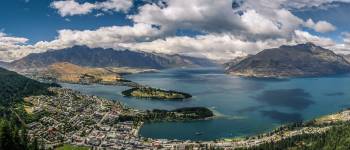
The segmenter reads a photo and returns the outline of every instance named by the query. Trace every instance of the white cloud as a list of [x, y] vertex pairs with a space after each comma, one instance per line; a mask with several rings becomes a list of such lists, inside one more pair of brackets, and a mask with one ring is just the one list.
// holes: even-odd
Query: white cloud
[[346, 33], [342, 33], [343, 37], [344, 37], [343, 40], [344, 43], [350, 45], [350, 33], [348, 32], [344, 32]]
[[279, 1], [283, 1], [283, 5], [286, 7], [293, 9], [300, 9], [310, 7], [319, 7], [325, 4], [329, 4], [335, 2], [342, 2], [349, 3], [350, 1], [350, 0], [281, 0]]
[[335, 51], [339, 53], [348, 54], [350, 54], [350, 33], [346, 32], [344, 33], [342, 33], [343, 39], [342, 43], [338, 44], [335, 46], [334, 47]]
[[[271, 0], [235, 0], [233, 5], [231, 0], [222, 0], [212, 3], [212, 0], [193, 0], [189, 1], [177, 0], [164, 0], [163, 3], [152, 3], [139, 7], [139, 13], [129, 16], [134, 22], [158, 25], [160, 26], [163, 32], [170, 32], [175, 31], [178, 29], [188, 29], [200, 31], [206, 33], [231, 33], [238, 36], [243, 36], [249, 39], [278, 38], [290, 38], [294, 31], [298, 29], [306, 23], [303, 20], [291, 13], [288, 9], [291, 5], [301, 7], [302, 5], [298, 3], [296, 4], [286, 0], [278, 0], [271, 2]], [[331, 24], [325, 21], [320, 21], [313, 24], [312, 28], [319, 32], [327, 32], [335, 30], [335, 27]]]
[[102, 27], [98, 29], [94, 30], [85, 30], [81, 31], [77, 30], [67, 30], [67, 29], [58, 31], [58, 35], [56, 39], [51, 41], [40, 41], [33, 45], [25, 45], [25, 42], [29, 40], [25, 38], [13, 37], [7, 37], [5, 33], [0, 33], [0, 51], [0, 60], [5, 61], [9, 61], [21, 58], [31, 53], [37, 53], [44, 52], [48, 50], [54, 50], [61, 49], [74, 46], [75, 45], [85, 45], [91, 47], [116, 48], [114, 49], [124, 48], [119, 45], [123, 43], [152, 40], [151, 39], [161, 35], [158, 29], [146, 24], [136, 24], [133, 26], [120, 26]]
[[336, 41], [335, 43], [331, 38], [323, 37], [318, 36], [310, 34], [309, 32], [298, 30], [296, 30], [294, 39], [296, 43], [302, 43], [311, 42], [317, 45], [328, 48], [332, 47], [336, 45]]
[[[0, 34], [0, 48], [7, 51], [0, 51], [0, 60], [4, 60], [8, 61], [21, 58], [31, 53], [37, 53], [46, 51], [50, 49], [60, 49], [70, 47], [76, 45], [86, 45], [90, 47], [118, 48], [128, 48], [132, 50], [140, 50], [149, 52], [172, 53], [177, 53], [186, 55], [207, 57], [213, 59], [231, 59], [235, 57], [250, 54], [254, 54], [264, 49], [275, 47], [286, 44], [295, 44], [299, 43], [312, 42], [318, 45], [338, 51], [350, 48], [350, 36], [344, 36], [344, 42], [338, 43], [329, 38], [317, 36], [301, 30], [302, 26], [311, 28], [318, 32], [327, 32], [334, 31], [335, 27], [331, 24], [322, 20], [315, 23], [312, 19], [305, 21], [291, 13], [290, 9], [315, 6], [324, 4], [318, 0], [305, 0], [308, 2], [316, 2], [309, 5], [300, 0], [293, 1], [281, 0], [247, 0], [239, 2], [232, 10], [232, 5], [231, 0], [221, 0], [213, 2], [212, 0], [192, 0], [188, 1], [180, 0], [160, 0], [160, 2], [148, 4], [139, 7], [139, 11], [135, 14], [127, 16], [134, 21], [134, 25], [130, 26], [119, 26], [101, 27], [95, 30], [76, 30], [66, 29], [58, 31], [58, 36], [53, 41], [40, 41], [33, 45], [25, 45], [28, 39], [24, 38], [10, 37], [4, 34]], [[107, 11], [127, 11], [132, 5], [132, 0], [107, 0], [102, 2], [90, 3], [79, 3], [73, 0], [67, 0], [63, 1], [55, 1], [50, 5], [57, 10], [63, 16], [81, 15], [90, 13], [94, 10]], [[198, 35], [193, 37], [183, 36], [177, 36], [173, 33], [179, 29], [188, 29], [202, 32], [205, 35]]]
[[304, 25], [309, 28], [313, 29], [318, 32], [324, 33], [334, 31], [336, 30], [336, 27], [330, 23], [325, 21], [318, 21], [316, 24], [312, 19], [308, 19], [305, 23]]
[[52, 7], [58, 10], [59, 14], [64, 17], [65, 16], [71, 16], [76, 15], [87, 14], [91, 12], [95, 7], [95, 5], [85, 2], [87, 3], [80, 4], [77, 2], [73, 0], [66, 0], [64, 1], [53, 1], [55, 2], [51, 3], [51, 7]]
[[86, 2], [81, 4], [77, 2], [74, 0], [63, 0], [59, 1], [55, 1], [51, 3], [51, 7], [58, 10], [58, 12], [61, 16], [66, 17], [64, 16], [84, 15], [90, 13], [94, 10], [110, 11], [121, 12], [119, 11], [126, 12], [131, 8], [131, 7], [133, 3], [132, 0], [107, 0], [103, 2], [99, 2], [93, 3]]
[[166, 3], [167, 8], [162, 5], [153, 3], [154, 4], [147, 4], [143, 6], [139, 7], [139, 13], [128, 17], [138, 23], [144, 23], [149, 24], [160, 25], [163, 31], [174, 31], [177, 29], [192, 29], [207, 32], [216, 32], [231, 31], [233, 32], [238, 31], [244, 28], [242, 23], [240, 21], [239, 16], [234, 14], [231, 8], [231, 1], [225, 0], [215, 1], [215, 3], [211, 0], [192, 0], [188, 1], [178, 0], [167, 0]]
[[4, 33], [0, 32], [0, 60], [5, 61], [9, 61], [20, 58], [18, 54], [21, 52], [16, 50], [21, 49], [22, 45], [26, 43], [29, 40], [26, 38], [9, 36]]
[[15, 37], [9, 36], [4, 33], [0, 32], [0, 47], [6, 45], [24, 44], [29, 40], [26, 38], [19, 37]]
[[177, 54], [180, 54], [192, 56], [197, 56], [204, 57], [212, 59], [231, 59], [236, 57], [243, 56], [249, 54], [253, 54], [262, 49], [275, 47], [281, 44], [287, 42], [283, 39], [271, 40], [261, 41], [257, 41], [253, 42], [240, 39], [239, 38], [229, 34], [210, 34], [208, 35], [202, 35], [194, 37], [183, 36], [181, 37], [170, 37], [163, 39], [159, 39], [149, 42], [127, 43], [122, 45], [131, 49], [133, 49], [150, 52]]

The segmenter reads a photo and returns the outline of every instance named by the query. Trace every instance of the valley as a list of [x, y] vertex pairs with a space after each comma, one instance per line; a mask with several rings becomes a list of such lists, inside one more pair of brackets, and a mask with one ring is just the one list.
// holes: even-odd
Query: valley
[[350, 0], [191, 0], [187, 1], [181, 0], [2, 0], [0, 7], [0, 150], [350, 150], [350, 25]]
[[[231, 66], [240, 65], [256, 56], [250, 56], [225, 64], [227, 68], [213, 67], [156, 69], [121, 67], [101, 67], [81, 66], [66, 62], [58, 62], [43, 68], [34, 68], [30, 70], [23, 70], [22, 74], [36, 80], [52, 83], [45, 86], [46, 93], [34, 95], [28, 93], [24, 98], [24, 102], [18, 101], [14, 113], [19, 122], [28, 129], [29, 141], [38, 140], [43, 143], [46, 149], [70, 145], [85, 147], [101, 147], [117, 149], [127, 149], [137, 148], [141, 149], [164, 148], [218, 148], [241, 149], [257, 149], [269, 147], [274, 143], [279, 144], [295, 138], [307, 138], [328, 133], [339, 128], [345, 128], [349, 120], [350, 113], [346, 110], [319, 118], [328, 112], [335, 112], [340, 108], [345, 108], [346, 101], [338, 100], [337, 105], [322, 111], [318, 110], [329, 104], [325, 101], [329, 98], [347, 98], [349, 93], [345, 91], [335, 91], [331, 93], [326, 89], [318, 89], [291, 85], [302, 83], [306, 85], [319, 77], [307, 78], [287, 78], [283, 80], [269, 80], [250, 78], [239, 78], [231, 77], [232, 73], [227, 74]], [[246, 77], [300, 77], [293, 72], [288, 73], [284, 72], [272, 71], [277, 74], [250, 76]], [[344, 77], [327, 77], [321, 78], [327, 85], [331, 79], [332, 84], [346, 83], [348, 78], [346, 74]], [[345, 62], [337, 63], [346, 72], [346, 63], [341, 56], [327, 56], [313, 52], [326, 58], [337, 60]], [[236, 102], [230, 98], [236, 98], [242, 106], [232, 107]], [[289, 142], [288, 147], [301, 146], [296, 142]], [[323, 96], [309, 90], [324, 91]], [[54, 82], [59, 82], [63, 88], [59, 88]], [[318, 112], [308, 112], [306, 107]], [[314, 76], [308, 73], [299, 76]], [[18, 75], [21, 78], [31, 81], [35, 81]], [[176, 125], [176, 130], [168, 129]], [[148, 99], [153, 101], [144, 101], [140, 99]], [[249, 95], [241, 94], [250, 91]], [[183, 101], [190, 97], [191, 101]], [[310, 44], [311, 49], [317, 48]], [[261, 126], [254, 127], [254, 123]], [[185, 91], [191, 94], [176, 91]], [[233, 124], [237, 126], [227, 127]], [[151, 130], [155, 126], [157, 130]], [[275, 101], [276, 97], [281, 99]], [[329, 54], [326, 50], [321, 50]], [[314, 99], [315, 94], [318, 99]]]

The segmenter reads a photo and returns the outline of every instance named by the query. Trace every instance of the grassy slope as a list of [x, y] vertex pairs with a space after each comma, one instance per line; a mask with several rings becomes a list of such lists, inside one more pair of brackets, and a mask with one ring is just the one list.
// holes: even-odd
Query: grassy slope
[[67, 144], [66, 144], [61, 147], [56, 148], [56, 150], [90, 150], [90, 148], [88, 147], [79, 146], [75, 146]]

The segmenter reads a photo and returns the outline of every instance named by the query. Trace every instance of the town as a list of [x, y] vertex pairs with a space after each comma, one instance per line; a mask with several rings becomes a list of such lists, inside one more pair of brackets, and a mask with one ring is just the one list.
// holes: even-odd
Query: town
[[350, 120], [350, 110], [346, 110], [335, 114], [326, 116], [315, 120], [310, 124], [302, 124], [296, 127], [284, 126], [269, 133], [250, 137], [242, 138], [224, 139], [213, 141], [184, 141], [178, 140], [156, 139], [145, 138], [138, 135], [138, 132], [143, 123], [142, 121], [124, 120], [121, 116], [141, 116], [146, 113], [124, 106], [118, 102], [94, 96], [89, 96], [73, 90], [61, 88], [50, 88], [49, 90], [54, 94], [47, 96], [33, 96], [25, 98], [26, 105], [25, 110], [33, 118], [33, 122], [27, 123], [29, 131], [29, 136], [33, 138], [37, 137], [45, 145], [45, 149], [51, 149], [66, 144], [88, 147], [98, 149], [189, 149], [197, 149], [220, 148], [230, 149], [251, 147], [270, 142], [274, 142], [298, 135], [307, 134], [318, 134], [323, 133], [330, 129], [332, 125], [341, 122], [346, 122]]
[[107, 147], [115, 149], [130, 149], [137, 148], [142, 149], [151, 146], [145, 143], [142, 139], [138, 137], [138, 130], [142, 123], [135, 123], [131, 121], [119, 122], [118, 120], [118, 116], [124, 113], [130, 114], [133, 110], [125, 108], [117, 102], [108, 100], [94, 96], [89, 96], [81, 94], [72, 90], [56, 88], [49, 89], [54, 92], [55, 96], [35, 96], [24, 99], [25, 101], [31, 103], [32, 107], [26, 107], [26, 111], [30, 114], [40, 114], [41, 118], [34, 122], [28, 124], [30, 137], [40, 137], [40, 140], [45, 143], [45, 148], [53, 148], [65, 143], [82, 146], [101, 147]]

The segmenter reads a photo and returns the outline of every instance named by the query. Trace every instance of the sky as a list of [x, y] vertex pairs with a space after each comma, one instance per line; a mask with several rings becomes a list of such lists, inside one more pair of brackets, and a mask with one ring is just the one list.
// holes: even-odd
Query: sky
[[40, 53], [50, 50], [58, 50], [78, 45], [85, 45], [92, 48], [96, 47], [111, 48], [118, 50], [130, 50], [185, 55], [220, 60], [229, 60], [238, 57], [257, 53], [264, 49], [278, 47], [282, 45], [292, 45], [300, 43], [312, 42], [318, 45], [332, 50], [337, 53], [350, 54], [350, 20], [348, 16], [350, 12], [350, 0], [2, 0], [0, 7], [0, 61], [13, 61], [24, 57], [32, 53]]

